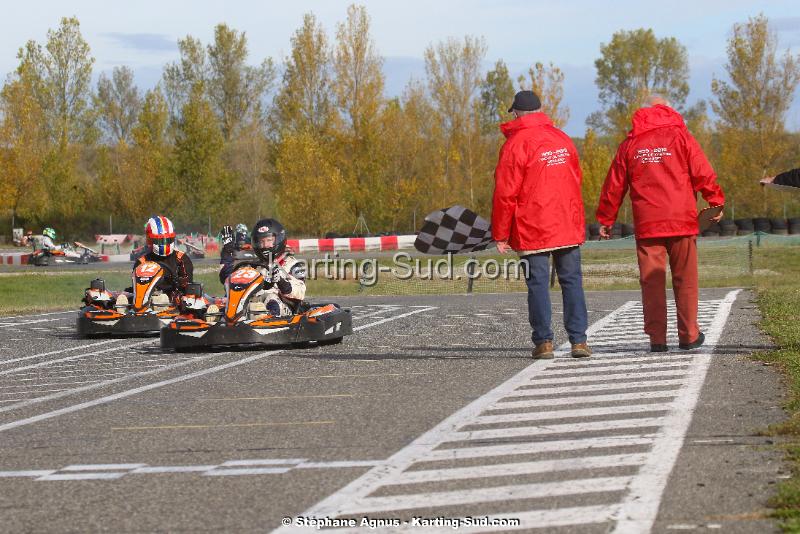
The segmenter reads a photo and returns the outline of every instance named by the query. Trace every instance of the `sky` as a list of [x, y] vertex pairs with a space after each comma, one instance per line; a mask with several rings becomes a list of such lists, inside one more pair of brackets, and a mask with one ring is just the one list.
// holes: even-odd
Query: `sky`
[[[428, 46], [449, 37], [484, 36], [488, 49], [485, 64], [488, 71], [497, 59], [503, 59], [513, 74], [523, 73], [533, 62], [552, 62], [565, 72], [565, 102], [572, 112], [565, 130], [572, 136], [583, 136], [586, 115], [598, 109], [594, 62], [599, 57], [601, 44], [608, 43], [615, 31], [652, 27], [657, 37], [675, 37], [687, 48], [690, 67], [690, 93], [686, 104], [711, 97], [711, 77], [725, 79], [726, 43], [734, 25], [760, 13], [766, 15], [778, 37], [778, 50], [800, 54], [800, 6], [797, 1], [679, 0], [658, 3], [627, 0], [610, 1], [470, 0], [363, 0], [372, 21], [372, 38], [385, 61], [386, 96], [398, 96], [411, 76], [424, 79], [424, 50]], [[301, 26], [303, 14], [313, 11], [332, 39], [337, 23], [344, 20], [349, 2], [336, 0], [257, 1], [247, 0], [194, 0], [144, 0], [120, 2], [112, 0], [33, 0], [9, 16], [8, 10], [0, 23], [0, 73], [7, 74], [16, 69], [18, 49], [31, 39], [44, 44], [48, 29], [56, 29], [62, 16], [76, 16], [95, 59], [95, 76], [123, 65], [133, 69], [140, 89], [150, 88], [159, 80], [164, 64], [178, 59], [177, 40], [190, 34], [205, 43], [212, 42], [214, 25], [225, 23], [237, 30], [246, 32], [253, 65], [270, 56], [279, 64], [288, 53], [290, 36]], [[800, 130], [800, 90], [786, 119], [790, 130]]]

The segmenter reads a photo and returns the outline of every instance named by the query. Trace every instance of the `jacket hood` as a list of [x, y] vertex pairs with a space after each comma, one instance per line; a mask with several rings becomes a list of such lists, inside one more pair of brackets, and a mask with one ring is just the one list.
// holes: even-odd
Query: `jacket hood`
[[628, 135], [634, 136], [653, 129], [669, 126], [677, 126], [684, 127], [685, 124], [681, 115], [671, 107], [659, 104], [651, 107], [641, 108], [634, 113], [632, 120], [632, 129]]
[[542, 112], [528, 114], [508, 122], [501, 124], [500, 128], [505, 137], [507, 137], [520, 130], [535, 127], [550, 125], [552, 125], [552, 122], [546, 114]]

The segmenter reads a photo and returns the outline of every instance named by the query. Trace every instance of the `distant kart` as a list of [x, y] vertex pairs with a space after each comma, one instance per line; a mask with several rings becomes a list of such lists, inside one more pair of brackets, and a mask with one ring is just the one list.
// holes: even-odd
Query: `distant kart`
[[168, 295], [155, 288], [165, 274], [168, 267], [164, 264], [153, 262], [145, 262], [138, 265], [132, 275], [132, 294], [125, 292], [111, 292], [105, 289], [105, 282], [101, 279], [95, 279], [85, 291], [84, 304], [80, 311], [77, 321], [77, 332], [79, 336], [110, 335], [155, 334], [179, 315], [179, 309], [171, 300]]
[[305, 346], [312, 342], [322, 345], [339, 344], [345, 335], [353, 334], [351, 311], [332, 303], [320, 304], [300, 303], [293, 315], [278, 317], [268, 315], [264, 302], [250, 302], [251, 297], [256, 294], [265, 282], [261, 272], [249, 265], [242, 265], [235, 269], [226, 282], [226, 299], [222, 302], [222, 310], [213, 305], [204, 310], [193, 301], [185, 307], [189, 309], [194, 305], [192, 312], [178, 316], [171, 323], [161, 330], [160, 339], [161, 347], [182, 351], [223, 346], [251, 345], [288, 346]]
[[71, 244], [66, 243], [55, 249], [38, 249], [29, 255], [27, 263], [37, 266], [45, 266], [69, 264], [85, 264], [102, 261], [100, 254], [95, 250], [78, 242]]

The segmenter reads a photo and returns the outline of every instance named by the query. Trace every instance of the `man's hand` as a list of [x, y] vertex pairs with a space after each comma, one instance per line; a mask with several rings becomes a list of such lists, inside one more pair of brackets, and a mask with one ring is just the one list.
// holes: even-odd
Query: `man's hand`
[[223, 246], [232, 244], [234, 240], [234, 231], [231, 225], [225, 225], [220, 232], [221, 240]]
[[496, 246], [499, 253], [504, 254], [510, 251], [511, 247], [510, 246], [506, 240], [501, 240], [503, 241], [496, 241]]
[[599, 233], [600, 237], [602, 240], [606, 240], [611, 238], [611, 232], [612, 230], [610, 226], [601, 225], [600, 228]]
[[761, 179], [759, 182], [762, 187], [768, 184], [772, 184], [774, 182], [775, 176], [769, 176]]
[[720, 213], [716, 216], [710, 219], [711, 222], [717, 223], [723, 218], [724, 212], [725, 211], [720, 211]]

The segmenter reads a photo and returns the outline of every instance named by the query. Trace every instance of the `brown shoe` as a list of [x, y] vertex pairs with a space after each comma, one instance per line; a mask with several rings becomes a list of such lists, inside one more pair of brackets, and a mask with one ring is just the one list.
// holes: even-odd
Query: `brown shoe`
[[537, 344], [535, 348], [532, 353], [533, 359], [554, 359], [554, 352], [553, 345], [552, 341], [544, 341], [544, 342]]
[[591, 356], [592, 352], [587, 343], [583, 342], [585, 343], [572, 344], [571, 356], [574, 358], [582, 358]]

